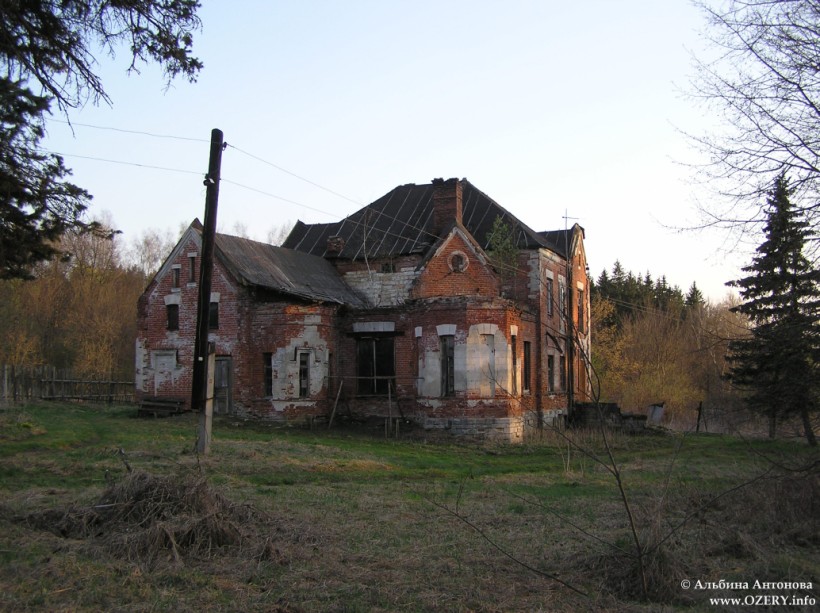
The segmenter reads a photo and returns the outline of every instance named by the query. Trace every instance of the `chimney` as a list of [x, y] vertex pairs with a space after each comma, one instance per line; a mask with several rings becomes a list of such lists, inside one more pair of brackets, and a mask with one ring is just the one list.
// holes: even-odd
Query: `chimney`
[[433, 232], [439, 236], [454, 220], [462, 224], [462, 200], [463, 182], [456, 178], [446, 180], [438, 178], [432, 180], [433, 190]]
[[341, 236], [336, 235], [328, 237], [326, 247], [326, 256], [339, 256], [344, 248], [345, 244], [345, 239]]

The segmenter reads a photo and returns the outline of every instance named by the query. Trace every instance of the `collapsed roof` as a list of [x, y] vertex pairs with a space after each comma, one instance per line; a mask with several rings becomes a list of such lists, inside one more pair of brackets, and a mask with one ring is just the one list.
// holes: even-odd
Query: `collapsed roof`
[[[371, 204], [357, 211], [339, 222], [318, 224], [308, 224], [298, 221], [285, 241], [283, 247], [322, 257], [331, 257], [354, 260], [365, 258], [385, 258], [415, 254], [424, 254], [440, 238], [434, 230], [434, 187], [433, 183], [421, 185], [409, 184], [398, 186]], [[519, 249], [547, 248], [566, 258], [566, 246], [570, 245], [572, 229], [540, 233], [533, 230], [466, 180], [462, 180], [462, 224], [483, 249], [488, 249], [488, 236], [497, 217], [501, 217], [504, 222], [513, 229], [516, 244]], [[329, 244], [337, 245], [330, 249]]]

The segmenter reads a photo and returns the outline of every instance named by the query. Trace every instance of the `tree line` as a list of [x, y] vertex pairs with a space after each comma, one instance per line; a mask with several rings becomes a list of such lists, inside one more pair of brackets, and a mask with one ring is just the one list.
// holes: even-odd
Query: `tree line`
[[725, 418], [741, 414], [738, 409], [747, 409], [768, 421], [769, 436], [774, 436], [779, 423], [790, 420], [797, 422], [808, 443], [815, 446], [814, 424], [820, 405], [820, 271], [806, 252], [815, 235], [805, 207], [797, 207], [790, 201], [795, 192], [784, 173], [775, 178], [765, 201], [764, 239], [742, 277], [726, 284], [739, 289], [739, 294], [715, 306], [706, 301], [694, 282], [685, 296], [678, 286], [670, 286], [663, 276], [653, 281], [651, 274], [636, 275], [616, 262], [610, 273], [604, 270], [593, 285], [592, 304], [593, 337], [592, 370], [598, 375], [600, 400], [614, 402], [630, 410], [643, 410], [651, 404], [663, 403], [672, 417], [691, 418], [704, 408]]
[[[0, 363], [23, 367], [49, 366], [73, 371], [77, 376], [95, 379], [133, 380], [137, 299], [174, 244], [171, 233], [149, 229], [128, 244], [114, 232], [94, 233], [73, 230], [65, 233], [55, 248], [65, 256], [36, 264], [31, 271], [33, 279], [0, 279]], [[111, 225], [99, 224], [107, 229]]]
[[[79, 376], [91, 379], [133, 380], [136, 330], [136, 306], [138, 298], [170, 253], [186, 226], [182, 223], [177, 230], [149, 228], [127, 240], [115, 227], [111, 217], [104, 216], [91, 222], [101, 231], [88, 232], [81, 228], [67, 230], [52, 250], [62, 255], [32, 266], [25, 278], [0, 279], [0, 364], [29, 368], [47, 366], [70, 371]], [[272, 244], [280, 244], [292, 225], [286, 222], [270, 228], [266, 239]], [[237, 223], [227, 232], [247, 237], [247, 228]]]
[[[592, 367], [600, 382], [600, 397], [633, 409], [664, 401], [672, 414], [689, 412], [696, 403], [728, 408], [741, 399], [768, 418], [772, 431], [779, 420], [799, 415], [809, 442], [813, 443], [812, 422], [820, 405], [820, 274], [805, 250], [815, 242], [820, 210], [820, 172], [817, 135], [820, 124], [820, 5], [813, 0], [698, 2], [708, 21], [707, 35], [717, 55], [697, 60], [692, 95], [708, 104], [724, 122], [723, 130], [689, 136], [706, 158], [701, 176], [716, 195], [702, 211], [705, 224], [761, 234], [763, 241], [744, 278], [734, 281], [741, 294], [736, 304], [709, 305], [693, 283], [686, 295], [660, 278], [626, 272], [618, 265], [597, 279], [593, 304], [594, 339]], [[69, 181], [70, 172], [60, 156], [40, 149], [49, 112], [81, 108], [88, 100], [111, 102], [96, 71], [98, 54], [127, 48], [132, 70], [144, 62], [161, 66], [169, 82], [178, 76], [194, 81], [204, 64], [192, 54], [193, 33], [199, 29], [198, 0], [140, 1], [121, 5], [93, 0], [69, 0], [58, 3], [3, 3], [0, 7], [0, 299], [0, 360], [18, 364], [71, 365], [82, 373], [107, 376], [129, 371], [133, 362], [134, 303], [154, 263], [130, 261], [118, 250], [117, 236], [100, 223], [84, 221], [91, 195]]]
[[654, 279], [650, 272], [639, 274], [625, 270], [617, 260], [611, 271], [603, 270], [592, 285], [592, 369], [599, 384], [600, 401], [616, 403], [628, 412], [644, 412], [650, 405], [663, 403], [667, 417], [684, 425], [694, 424], [699, 406], [728, 418], [739, 410], [740, 396], [726, 381], [728, 344], [730, 339], [747, 334], [748, 326], [744, 317], [729, 310], [734, 306], [730, 296], [717, 305], [706, 301], [694, 281], [685, 294], [678, 286], [669, 284], [664, 274]]

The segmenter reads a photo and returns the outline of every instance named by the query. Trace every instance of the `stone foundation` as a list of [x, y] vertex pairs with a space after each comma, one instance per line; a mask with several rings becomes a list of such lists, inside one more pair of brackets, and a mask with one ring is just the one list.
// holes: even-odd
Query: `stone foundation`
[[484, 439], [490, 441], [517, 443], [523, 442], [524, 428], [524, 417], [493, 418], [465, 417], [433, 418], [424, 418], [423, 427], [430, 430], [438, 429], [446, 431], [455, 436], [464, 436]]
[[521, 416], [507, 417], [428, 417], [422, 416], [419, 421], [424, 428], [430, 430], [442, 430], [448, 432], [454, 436], [461, 436], [475, 438], [489, 441], [519, 444], [524, 442], [526, 438], [535, 434], [540, 427], [549, 428], [563, 428], [565, 416], [565, 410], [560, 409], [542, 412], [540, 421], [537, 411], [530, 411]]

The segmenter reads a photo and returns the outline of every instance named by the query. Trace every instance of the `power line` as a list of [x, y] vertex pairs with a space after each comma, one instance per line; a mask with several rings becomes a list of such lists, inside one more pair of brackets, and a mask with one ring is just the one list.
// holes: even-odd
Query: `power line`
[[[128, 166], [202, 176], [203, 172], [140, 163], [99, 157], [57, 152], [41, 149], [45, 152], [63, 156]], [[332, 218], [338, 219], [338, 215], [309, 205], [228, 179], [223, 176], [220, 182], [230, 184], [250, 191], [313, 211]], [[432, 238], [437, 239], [438, 235], [378, 210], [372, 209], [377, 215], [401, 226]], [[366, 223], [348, 216], [337, 222], [340, 224], [347, 223], [372, 231], [375, 227]], [[496, 268], [516, 272], [521, 271], [518, 267], [500, 263], [495, 263]], [[356, 202], [307, 179], [302, 179], [333, 194], [351, 201]], [[386, 230], [379, 230], [383, 235], [398, 238], [405, 238], [400, 234]], [[277, 166], [258, 157], [246, 154], [272, 166]]]
[[228, 143], [228, 147], [234, 149], [238, 152], [287, 174], [320, 189], [338, 197], [360, 206], [365, 206], [364, 204], [354, 199], [348, 197], [342, 194], [286, 169], [269, 161], [241, 149]]
[[228, 179], [221, 177], [221, 182], [233, 185], [247, 190], [297, 206], [332, 217], [336, 218], [336, 215], [315, 207], [309, 205], [267, 192], [263, 190], [256, 188]]
[[[249, 157], [335, 196], [362, 207], [368, 206], [358, 201], [289, 170], [227, 142], [227, 146]], [[81, 123], [73, 123], [65, 120], [53, 119], [53, 121], [96, 129], [159, 138], [198, 142], [210, 142], [206, 139], [194, 138], [135, 130]], [[91, 156], [50, 152], [65, 156], [130, 166], [188, 174], [201, 175], [201, 171], [193, 171]], [[333, 213], [228, 179], [223, 176], [222, 181], [250, 191], [313, 211], [329, 217], [338, 219], [338, 214]], [[434, 239], [439, 238], [434, 233], [379, 210], [371, 209], [379, 217], [398, 224], [403, 228], [411, 230]], [[339, 221], [340, 225], [346, 223], [368, 229], [368, 224], [354, 219], [349, 215]], [[401, 235], [387, 230], [382, 230], [383, 235], [398, 238], [405, 238]], [[517, 267], [496, 263], [497, 267], [517, 271]], [[369, 229], [374, 230], [372, 223]]]
[[196, 171], [152, 165], [120, 160], [75, 154], [58, 152], [45, 149], [40, 150], [44, 152], [65, 157], [76, 158], [109, 163], [128, 166], [133, 166], [141, 168], [146, 168], [156, 170], [160, 170], [185, 174], [203, 175], [202, 171]]
[[[187, 137], [169, 134], [162, 134], [138, 130], [68, 121], [54, 118], [50, 120], [58, 123], [62, 123], [72, 127], [77, 126], [106, 131], [110, 131], [127, 134], [132, 134], [157, 138], [180, 140], [184, 141], [208, 143], [209, 139]], [[228, 142], [226, 145], [240, 153], [320, 189], [338, 197], [360, 206], [365, 206], [358, 201], [289, 170], [252, 153], [235, 146]], [[274, 195], [273, 197], [282, 199]]]
[[[91, 156], [58, 152], [42, 149], [45, 152], [63, 156], [128, 166], [202, 176], [202, 172], [139, 163]], [[322, 214], [332, 218], [339, 218], [336, 214], [287, 198], [228, 179], [223, 176], [220, 181], [272, 198]], [[432, 234], [396, 218], [388, 216], [381, 212], [377, 211], [380, 216], [387, 217], [411, 229], [428, 234]], [[366, 224], [348, 217], [341, 221], [348, 222], [354, 225], [366, 228]], [[403, 238], [400, 234], [384, 231], [385, 235]]]
[[[367, 206], [357, 200], [347, 196], [252, 153], [227, 142], [227, 146], [242, 154], [337, 197], [362, 207]], [[53, 121], [71, 126], [79, 126], [93, 129], [158, 138], [207, 143], [208, 139], [186, 137], [175, 135], [154, 133], [141, 130], [128, 129], [75, 122], [57, 119], [51, 119]], [[236, 182], [227, 180], [223, 177], [223, 181], [263, 195], [332, 217], [338, 218], [338, 215], [255, 188]], [[66, 154], [59, 154], [65, 156], [140, 167], [197, 174], [202, 173], [191, 171], [179, 171], [175, 169], [89, 156]], [[404, 227], [435, 238], [432, 234], [403, 220], [388, 215], [381, 211], [376, 211], [378, 216], [399, 223]], [[347, 221], [355, 225], [364, 225], [347, 217], [342, 222]], [[385, 232], [385, 234], [401, 238], [401, 235]]]
[[208, 139], [197, 138], [174, 135], [153, 133], [145, 131], [119, 128], [111, 126], [102, 126], [91, 124], [81, 123], [53, 118], [48, 121], [69, 125], [70, 127], [77, 126], [107, 131], [112, 131], [121, 133], [141, 135], [156, 138], [172, 139], [177, 140], [208, 143]]
[[[247, 156], [337, 197], [362, 207], [367, 206], [356, 200], [291, 171], [270, 161], [226, 142], [227, 146]], [[67, 121], [58, 119], [51, 119], [55, 122], [101, 130], [159, 138], [208, 143], [208, 139], [194, 138], [136, 130]], [[255, 188], [236, 182], [228, 180], [223, 177], [222, 181], [269, 197], [314, 211], [338, 219], [338, 215]], [[182, 170], [158, 166], [128, 162], [97, 157], [71, 154], [59, 154], [64, 156], [146, 168], [191, 174], [202, 174], [202, 172]], [[433, 238], [438, 237], [426, 230], [378, 210], [374, 210], [379, 217], [399, 224], [403, 227]], [[357, 226], [366, 227], [362, 222], [354, 220], [347, 216], [340, 223], [348, 222]], [[399, 238], [403, 236], [385, 230], [384, 235]]]

